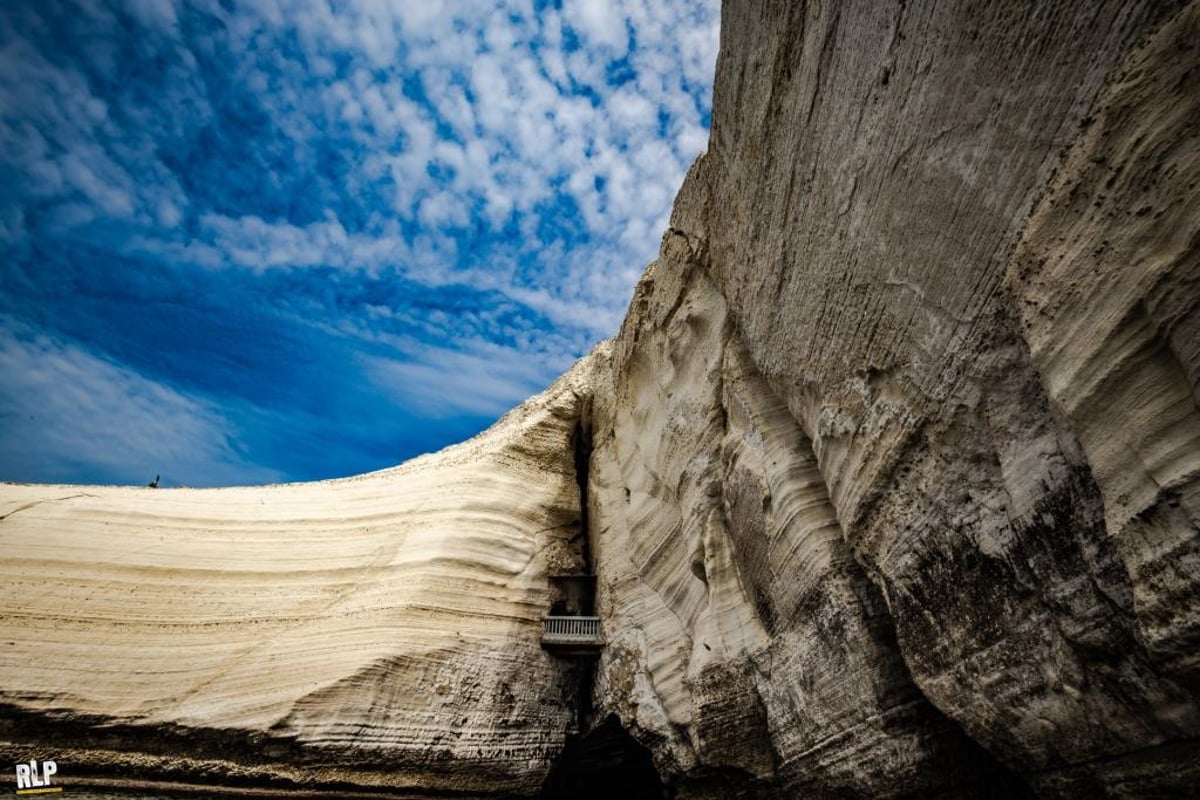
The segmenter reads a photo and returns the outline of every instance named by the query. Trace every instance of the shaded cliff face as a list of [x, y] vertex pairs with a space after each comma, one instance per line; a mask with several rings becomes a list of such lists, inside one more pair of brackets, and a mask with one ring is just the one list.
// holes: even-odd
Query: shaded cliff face
[[[4, 589], [0, 594], [0, 753], [22, 758], [33, 743], [84, 771], [328, 790], [433, 790], [448, 796], [536, 794], [600, 793], [605, 774], [629, 765], [624, 793], [655, 795], [660, 777], [682, 797], [1172, 797], [1200, 785], [1200, 537], [1200, 3], [775, 2], [725, 5], [710, 149], [689, 171], [658, 259], [642, 279], [620, 334], [478, 439], [382, 473], [308, 485], [210, 491], [0, 486]], [[538, 647], [539, 620], [552, 603], [547, 575], [593, 568], [607, 643], [593, 674]]]
[[613, 384], [596, 408], [592, 519], [608, 625], [619, 632], [603, 659], [599, 686], [604, 704], [655, 745], [661, 765], [698, 797], [718, 780], [822, 796], [1095, 796], [1156, 796], [1196, 785], [1200, 773], [1197, 647], [1200, 318], [1200, 6], [1126, 3], [1000, 4], [726, 3], [710, 147], [684, 182], [659, 260], [645, 275], [612, 353]]

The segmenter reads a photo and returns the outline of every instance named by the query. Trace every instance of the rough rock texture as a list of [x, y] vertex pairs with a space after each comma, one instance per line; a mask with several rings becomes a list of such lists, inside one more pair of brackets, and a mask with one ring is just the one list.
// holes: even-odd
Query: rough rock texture
[[63, 777], [121, 771], [127, 775], [277, 784], [455, 788], [462, 791], [535, 792], [576, 721], [571, 665], [547, 655], [540, 647], [541, 619], [550, 600], [546, 574], [580, 569], [579, 492], [575, 477], [573, 440], [592, 361], [586, 362], [472, 441], [380, 473], [320, 483], [209, 490], [7, 485], [0, 496], [0, 685], [6, 705], [3, 751], [17, 761], [38, 744], [59, 755]]
[[815, 796], [869, 797], [1039, 793], [1045, 796], [1158, 796], [1200, 785], [1197, 696], [1200, 340], [1200, 5], [1134, 4], [776, 3], [726, 3], [710, 147], [684, 182], [660, 258], [644, 278], [613, 351], [611, 400], [596, 404], [593, 526], [609, 627], [619, 631], [602, 664], [602, 701], [657, 746], [663, 768], [688, 776], [721, 769]]
[[[0, 594], [0, 692], [22, 732], [83, 748], [117, 722], [96, 767], [158, 753], [153, 770], [191, 778], [235, 765], [243, 781], [434, 788], [467, 793], [534, 792], [578, 721], [620, 741], [613, 719], [648, 748], [662, 777], [684, 797], [1184, 797], [1200, 779], [1200, 3], [1106, 1], [1053, 3], [766, 2], [725, 4], [710, 146], [682, 186], [659, 259], [645, 273], [619, 336], [478, 440], [388, 472], [311, 486], [193, 492], [4, 486], [5, 593]], [[607, 645], [592, 675], [537, 648], [537, 620], [548, 606], [547, 572], [589, 564], [596, 570]], [[170, 758], [179, 742], [207, 748], [186, 765]], [[573, 740], [573, 760], [588, 762], [587, 738]], [[348, 756], [371, 766], [365, 777], [344, 768]]]

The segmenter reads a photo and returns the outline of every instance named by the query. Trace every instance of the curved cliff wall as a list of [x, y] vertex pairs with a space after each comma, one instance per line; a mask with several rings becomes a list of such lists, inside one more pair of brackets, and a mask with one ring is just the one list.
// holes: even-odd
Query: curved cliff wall
[[546, 575], [581, 568], [579, 501], [572, 446], [581, 404], [590, 392], [590, 361], [585, 360], [550, 388], [471, 441], [383, 472], [319, 483], [208, 490], [5, 485], [0, 496], [0, 699], [5, 704], [2, 752], [13, 762], [34, 757], [57, 758], [64, 781], [84, 775], [148, 782], [165, 780], [276, 786], [447, 789], [468, 793], [535, 793], [577, 719], [572, 666], [540, 649], [541, 620], [551, 600]]
[[1172, 796], [1200, 783], [1197, 700], [1200, 322], [1200, 8], [1196, 4], [1016, 3], [726, 3], [710, 146], [684, 182], [659, 260], [645, 275], [613, 350], [611, 399], [596, 406], [593, 520], [610, 626], [619, 632], [601, 663], [603, 703], [656, 746], [661, 762], [698, 795], [749, 784], [815, 796]]
[[[0, 486], [0, 698], [6, 710], [0, 753], [28, 758], [32, 744], [87, 773], [347, 791], [430, 790], [458, 796], [535, 794], [569, 739], [575, 762], [603, 775], [583, 733], [592, 728], [625, 749], [632, 734], [679, 797], [1185, 797], [1200, 781], [1200, 399], [1200, 3], [775, 2], [725, 3], [710, 147], [687, 175], [658, 259], [644, 274], [619, 335], [478, 439], [382, 473], [315, 484], [210, 491]], [[548, 574], [594, 568], [607, 645], [594, 667], [548, 656], [539, 646], [539, 620], [551, 604]]]

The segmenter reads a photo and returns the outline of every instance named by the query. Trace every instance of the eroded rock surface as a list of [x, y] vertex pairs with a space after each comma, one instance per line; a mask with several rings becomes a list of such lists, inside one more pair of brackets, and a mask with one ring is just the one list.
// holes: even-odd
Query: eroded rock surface
[[660, 258], [643, 279], [613, 351], [611, 400], [596, 404], [593, 526], [610, 627], [620, 631], [601, 663], [603, 700], [629, 724], [657, 741], [661, 762], [686, 778], [718, 769], [808, 796], [1129, 796], [1184, 795], [1200, 778], [1196, 669], [1198, 601], [1200, 294], [1200, 7], [1163, 4], [776, 3], [726, 4], [710, 148], [684, 182]]
[[17, 760], [34, 745], [58, 753], [65, 778], [84, 773], [287, 785], [443, 788], [483, 793], [535, 792], [577, 721], [571, 666], [540, 649], [541, 618], [550, 602], [546, 574], [580, 569], [579, 491], [575, 478], [573, 438], [593, 361], [585, 360], [559, 382], [471, 441], [382, 472], [322, 483], [207, 490], [5, 485], [1, 500], [0, 685], [7, 709], [4, 752]]
[[[710, 147], [688, 173], [658, 260], [645, 272], [619, 335], [477, 440], [381, 473], [319, 484], [206, 491], [6, 486], [0, 490], [6, 590], [0, 596], [0, 691], [12, 714], [4, 752], [20, 756], [21, 734], [70, 750], [97, 772], [134, 761], [153, 775], [200, 780], [206, 773], [283, 786], [427, 788], [464, 795], [537, 792], [570, 734], [593, 728], [570, 752], [598, 776], [641, 743], [679, 797], [1186, 797], [1200, 778], [1200, 3], [775, 2], [725, 3]], [[607, 645], [594, 668], [550, 657], [538, 647], [538, 621], [549, 605], [549, 573], [594, 568]], [[604, 757], [589, 754], [587, 741], [625, 743]], [[561, 768], [553, 786], [590, 784]]]

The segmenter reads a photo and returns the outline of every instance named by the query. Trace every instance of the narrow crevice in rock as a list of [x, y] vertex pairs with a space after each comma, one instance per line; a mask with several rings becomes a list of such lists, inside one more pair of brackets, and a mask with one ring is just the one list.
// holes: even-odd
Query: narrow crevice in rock
[[588, 496], [589, 468], [593, 446], [590, 425], [586, 422], [586, 413], [581, 413], [572, 435], [575, 477], [579, 492], [579, 535], [581, 544], [582, 570], [585, 574], [592, 571], [592, 558], [589, 525], [589, 500]]
[[581, 657], [576, 660], [576, 669], [578, 676], [576, 700], [577, 730], [581, 733], [590, 729], [594, 719], [594, 706], [593, 695], [595, 682], [596, 660], [590, 657]]
[[[579, 543], [579, 571], [585, 575], [593, 572], [592, 540], [590, 534], [589, 496], [590, 466], [593, 449], [593, 442], [587, 401], [582, 401], [580, 412], [571, 436], [571, 443], [575, 480], [578, 488], [579, 512], [579, 530], [576, 538]], [[593, 697], [597, 667], [596, 658], [592, 655], [574, 656], [572, 667], [566, 672], [574, 694], [575, 726], [576, 733], [568, 742], [587, 732], [593, 726], [594, 712]], [[577, 612], [586, 615], [596, 614], [596, 601], [593, 583], [590, 590], [577, 606]]]

